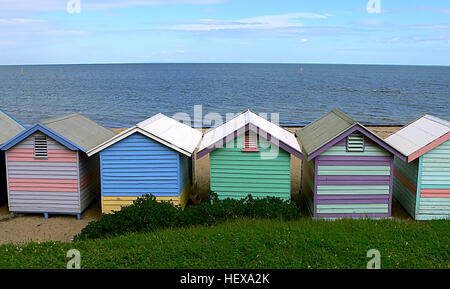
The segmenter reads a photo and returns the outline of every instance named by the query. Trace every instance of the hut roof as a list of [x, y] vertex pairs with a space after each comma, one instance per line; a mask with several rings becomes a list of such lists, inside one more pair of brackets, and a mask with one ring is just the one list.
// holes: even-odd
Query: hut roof
[[159, 113], [148, 119], [143, 121], [132, 127], [107, 140], [89, 151], [88, 150], [88, 155], [92, 155], [116, 143], [134, 133], [138, 132], [167, 146], [175, 150], [188, 156], [191, 156], [198, 144], [202, 136], [202, 132], [195, 129], [176, 120]]
[[428, 114], [426, 114], [407, 125], [395, 133], [386, 138], [385, 141], [408, 158], [408, 162], [410, 162], [450, 139], [450, 122]]
[[382, 147], [400, 158], [404, 159], [404, 157], [397, 151], [386, 143], [382, 139], [359, 123], [351, 118], [340, 110], [334, 109], [320, 118], [304, 127], [296, 132], [297, 137], [302, 144], [302, 148], [309, 161], [339, 141], [353, 132], [358, 131]]
[[74, 143], [85, 151], [88, 151], [108, 139], [116, 135], [116, 133], [92, 120], [78, 113], [74, 113], [46, 120], [42, 122], [42, 124]]
[[49, 119], [35, 125], [23, 131], [10, 140], [1, 147], [2, 150], [7, 150], [35, 132], [39, 130], [72, 150], [79, 150], [86, 152], [99, 144], [117, 134], [111, 130], [104, 127], [90, 119], [78, 113], [74, 113], [55, 118]]
[[0, 144], [2, 144], [8, 141], [26, 128], [22, 125], [16, 120], [12, 117], [6, 112], [0, 108]]
[[296, 132], [297, 137], [302, 144], [302, 149], [307, 155], [311, 154], [356, 124], [358, 123], [352, 119], [341, 111], [335, 109], [301, 129]]
[[257, 128], [258, 134], [271, 140], [271, 141], [295, 156], [302, 158], [302, 155], [300, 147], [294, 135], [290, 132], [271, 122], [249, 110], [247, 110], [221, 125], [211, 129], [206, 132], [200, 145], [199, 151], [197, 154], [197, 159], [212, 151], [217, 147], [221, 147], [225, 140], [229, 141], [237, 136], [236, 132], [241, 130], [243, 134], [245, 127], [251, 125]]

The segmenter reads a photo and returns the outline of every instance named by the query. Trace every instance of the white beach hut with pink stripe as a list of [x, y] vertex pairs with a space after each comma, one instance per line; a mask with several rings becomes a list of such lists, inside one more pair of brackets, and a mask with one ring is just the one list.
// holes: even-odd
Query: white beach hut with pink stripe
[[427, 114], [412, 122], [393, 134], [386, 138], [385, 141], [405, 156], [405, 162], [395, 157], [394, 166], [394, 196], [411, 216], [418, 220], [443, 219], [450, 219], [450, 122], [431, 115]]
[[99, 194], [100, 183], [99, 178], [99, 162], [98, 157], [88, 157], [86, 152], [114, 136], [115, 132], [104, 127], [84, 116], [79, 114], [71, 114], [41, 122], [23, 131], [0, 147], [5, 153], [7, 178], [8, 204], [11, 214], [20, 213], [43, 213], [46, 218], [51, 214], [72, 214], [80, 218], [82, 213]]

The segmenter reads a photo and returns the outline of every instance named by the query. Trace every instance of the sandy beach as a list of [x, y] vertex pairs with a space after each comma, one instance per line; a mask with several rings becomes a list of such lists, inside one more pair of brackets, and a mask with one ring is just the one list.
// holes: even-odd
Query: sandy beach
[[[24, 243], [32, 241], [71, 241], [74, 235], [78, 234], [88, 223], [101, 217], [100, 203], [97, 201], [88, 208], [82, 215], [82, 220], [77, 220], [75, 216], [51, 215], [49, 219], [45, 219], [42, 214], [19, 214], [12, 218], [9, 213], [7, 206], [0, 207], [0, 244], [11, 243]], [[209, 155], [205, 157], [195, 162], [195, 172], [197, 188], [201, 197], [206, 198], [209, 187]], [[291, 191], [293, 200], [297, 201], [299, 197], [300, 183], [300, 175], [301, 161], [295, 157], [291, 157]], [[383, 138], [398, 130], [400, 127], [383, 126], [367, 127]], [[411, 219], [395, 200], [393, 203], [392, 217], [402, 219]], [[300, 127], [285, 127], [289, 131], [294, 132]], [[113, 129], [118, 132], [125, 129]]]

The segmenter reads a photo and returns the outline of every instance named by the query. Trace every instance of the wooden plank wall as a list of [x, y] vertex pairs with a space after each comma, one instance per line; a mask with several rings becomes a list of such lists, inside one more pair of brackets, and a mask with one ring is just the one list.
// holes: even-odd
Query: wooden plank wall
[[264, 197], [269, 196], [278, 197], [287, 200], [291, 199], [290, 179], [291, 175], [290, 168], [290, 154], [268, 142], [262, 138], [258, 138], [258, 144], [259, 152], [242, 152], [243, 144], [243, 135], [231, 141], [223, 147], [217, 149], [210, 153], [210, 178], [211, 190], [217, 193], [221, 199], [226, 198], [231, 198], [238, 199], [243, 198], [250, 194], [255, 197]]
[[341, 141], [321, 154], [316, 159], [316, 163], [317, 171], [315, 177], [316, 193], [314, 197], [314, 216], [327, 218], [346, 217], [385, 217], [390, 216], [391, 208], [391, 184], [393, 156], [375, 143], [365, 137], [365, 144], [364, 151], [358, 152], [348, 152], [346, 148], [347, 140], [345, 139]]
[[[302, 162], [302, 166], [301, 187], [301, 206], [304, 206], [309, 214], [313, 214], [314, 210], [313, 199], [314, 201], [314, 192], [315, 186], [314, 181], [315, 177], [315, 160], [312, 160], [308, 162], [306, 161]], [[306, 160], [306, 155], [305, 158]]]
[[0, 151], [0, 206], [1, 206], [7, 202], [7, 191], [6, 172], [5, 153], [4, 151]]
[[100, 197], [100, 172], [99, 155], [97, 154], [88, 158], [84, 152], [79, 151], [78, 154], [79, 165], [80, 191], [80, 203], [81, 211], [83, 211], [98, 197]]
[[101, 173], [101, 186], [102, 204], [103, 212], [107, 213], [113, 210], [120, 210], [121, 206], [131, 204], [134, 199], [145, 194], [152, 194], [158, 197], [172, 199], [178, 201], [181, 190], [179, 170], [180, 162], [179, 153], [139, 133], [134, 134], [107, 148], [100, 153]]
[[423, 155], [422, 158], [420, 195], [417, 218], [422, 220], [431, 219], [446, 219], [450, 218], [450, 141], [446, 141], [446, 142]]
[[409, 164], [401, 160], [396, 157], [394, 161], [394, 173], [393, 196], [413, 218], [415, 216], [416, 212], [416, 200], [418, 180], [418, 176], [419, 158]]
[[9, 210], [13, 212], [31, 212], [54, 213], [80, 213], [78, 183], [77, 158], [77, 153], [68, 149], [47, 136], [48, 150], [48, 159], [34, 159], [34, 136], [39, 135], [45, 136], [43, 133], [36, 132], [6, 152], [8, 181], [9, 189], [8, 195], [9, 205]]

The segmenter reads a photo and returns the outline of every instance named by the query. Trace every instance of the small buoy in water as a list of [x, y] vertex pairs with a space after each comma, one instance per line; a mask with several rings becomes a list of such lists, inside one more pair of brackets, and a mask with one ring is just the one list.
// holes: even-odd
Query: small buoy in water
[[22, 77], [24, 75], [24, 71], [22, 67], [21, 73]]
[[301, 77], [303, 73], [302, 68], [301, 66], [300, 71], [300, 75]]

